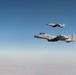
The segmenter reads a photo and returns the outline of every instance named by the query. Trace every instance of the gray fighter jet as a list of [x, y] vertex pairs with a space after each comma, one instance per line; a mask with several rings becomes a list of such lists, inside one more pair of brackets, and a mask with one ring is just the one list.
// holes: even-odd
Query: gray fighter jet
[[71, 39], [69, 36], [61, 34], [61, 35], [54, 36], [49, 34], [42, 33], [38, 33], [40, 34], [34, 36], [35, 38], [39, 38], [48, 40], [50, 42], [55, 42], [61, 40], [59, 41], [71, 42], [76, 42], [76, 34], [73, 35]]
[[65, 27], [65, 24], [58, 24], [60, 23], [54, 24], [50, 22], [49, 21], [46, 25], [54, 27], [58, 27], [62, 28]]

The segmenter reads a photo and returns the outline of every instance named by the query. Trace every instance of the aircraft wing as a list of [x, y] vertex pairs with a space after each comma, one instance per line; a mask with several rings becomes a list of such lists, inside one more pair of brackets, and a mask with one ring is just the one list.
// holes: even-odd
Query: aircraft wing
[[54, 42], [59, 40], [60, 39], [56, 37], [58, 36], [52, 36], [50, 39], [50, 37], [47, 39], [50, 43], [50, 41]]

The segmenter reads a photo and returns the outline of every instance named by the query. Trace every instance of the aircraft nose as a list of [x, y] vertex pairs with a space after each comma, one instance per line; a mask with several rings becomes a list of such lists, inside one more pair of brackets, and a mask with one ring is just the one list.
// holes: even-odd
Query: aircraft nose
[[33, 36], [36, 37], [36, 36], [37, 35]]

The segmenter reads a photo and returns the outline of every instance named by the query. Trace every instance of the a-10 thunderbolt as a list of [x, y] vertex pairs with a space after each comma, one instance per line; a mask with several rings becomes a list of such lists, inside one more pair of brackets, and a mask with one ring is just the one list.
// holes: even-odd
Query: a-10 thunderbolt
[[58, 23], [54, 24], [50, 22], [49, 21], [46, 25], [54, 27], [58, 27], [63, 28], [65, 27], [65, 24], [62, 24]]
[[49, 34], [42, 33], [38, 33], [40, 34], [33, 36], [36, 38], [46, 39], [47, 41], [52, 42], [60, 41], [64, 41], [68, 43], [69, 42], [76, 42], [76, 34], [75, 34], [70, 38], [69, 36], [61, 34], [61, 35], [54, 36]]

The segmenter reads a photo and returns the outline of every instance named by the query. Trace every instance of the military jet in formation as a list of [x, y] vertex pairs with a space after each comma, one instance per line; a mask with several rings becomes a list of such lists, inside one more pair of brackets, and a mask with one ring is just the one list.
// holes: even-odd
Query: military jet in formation
[[[55, 36], [53, 35], [42, 33], [40, 33], [34, 36], [36, 38], [45, 39], [49, 42], [64, 41], [68, 43], [69, 42], [76, 42], [76, 34], [75, 34], [71, 37], [68, 36], [63, 34]], [[65, 27], [65, 24], [58, 24], [60, 23], [55, 24], [48, 22], [46, 25], [54, 27], [58, 27], [62, 28]]]
[[63, 28], [65, 27], [65, 24], [56, 23], [56, 24], [50, 22], [49, 21], [46, 25], [54, 27], [58, 27]]
[[69, 36], [61, 34], [61, 35], [54, 36], [54, 35], [47, 34], [43, 33], [38, 33], [40, 34], [33, 36], [36, 38], [46, 39], [47, 41], [52, 42], [60, 41], [64, 41], [68, 43], [69, 42], [76, 42], [76, 34], [75, 34], [70, 38]]

